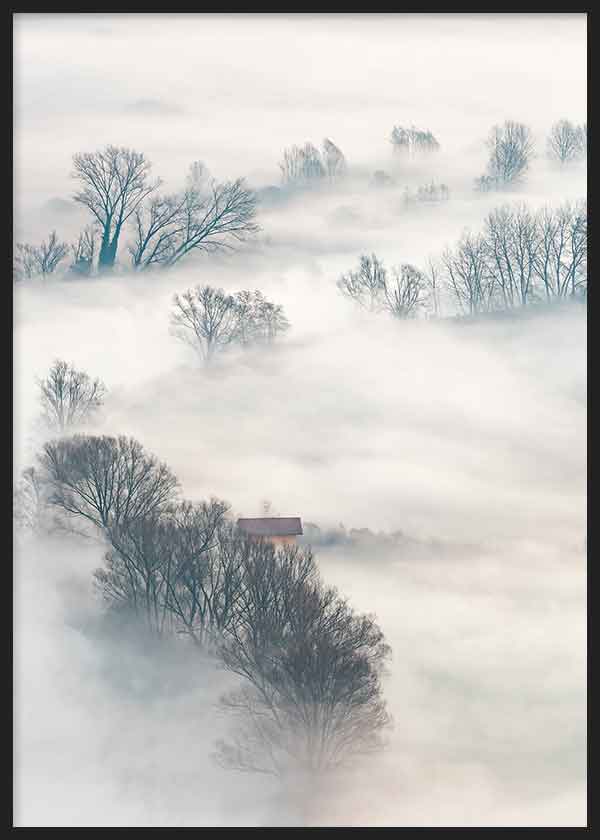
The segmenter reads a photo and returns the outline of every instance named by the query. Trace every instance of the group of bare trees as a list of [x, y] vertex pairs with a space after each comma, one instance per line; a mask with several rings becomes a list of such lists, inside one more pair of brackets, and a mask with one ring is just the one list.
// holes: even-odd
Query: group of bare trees
[[449, 199], [449, 189], [445, 183], [436, 184], [433, 180], [430, 183], [419, 186], [416, 191], [412, 191], [406, 186], [403, 197], [405, 204], [426, 203], [436, 203], [440, 201], [444, 201]]
[[[408, 206], [420, 203], [436, 203], [450, 199], [450, 192], [448, 186], [444, 183], [437, 183], [432, 179], [429, 183], [421, 184], [416, 190], [405, 186], [403, 192], [402, 197], [404, 204]], [[380, 188], [387, 187], [392, 187], [397, 185], [397, 180], [383, 170], [376, 170], [373, 174], [371, 181], [372, 186]]]
[[283, 184], [290, 186], [304, 186], [327, 178], [334, 179], [341, 177], [347, 172], [347, 164], [344, 156], [340, 149], [329, 139], [324, 138], [321, 151], [308, 141], [302, 147], [295, 145], [284, 150], [283, 158], [279, 165]]
[[569, 202], [555, 208], [544, 208], [534, 212], [524, 204], [496, 208], [486, 218], [483, 233], [466, 232], [453, 249], [446, 249], [441, 258], [442, 269], [450, 294], [454, 297], [460, 312], [469, 315], [569, 297], [584, 297], [587, 293], [587, 209], [584, 201], [573, 204]]
[[222, 698], [223, 707], [231, 712], [236, 722], [231, 738], [218, 744], [216, 758], [227, 767], [282, 775], [291, 769], [312, 773], [333, 769], [354, 756], [379, 748], [390, 720], [382, 694], [381, 676], [390, 650], [373, 616], [357, 614], [339, 593], [322, 582], [310, 547], [288, 546], [278, 548], [262, 540], [253, 540], [238, 530], [225, 503], [217, 499], [196, 503], [179, 499], [179, 485], [173, 472], [133, 438], [77, 435], [46, 442], [32, 477], [45, 506], [76, 531], [82, 527], [97, 532], [108, 545], [103, 566], [94, 573], [95, 584], [108, 608], [138, 617], [152, 636], [183, 635], [219, 660], [223, 667], [239, 678], [238, 687]]
[[[530, 128], [523, 123], [507, 120], [501, 125], [495, 125], [491, 130], [486, 142], [489, 152], [487, 171], [476, 180], [476, 187], [484, 191], [507, 188], [521, 183], [525, 177], [535, 153], [533, 134]], [[587, 152], [587, 124], [577, 125], [566, 119], [561, 119], [552, 125], [547, 141], [547, 153], [549, 158], [563, 167], [584, 159]]]
[[406, 157], [410, 160], [420, 156], [427, 155], [439, 151], [440, 145], [438, 141], [430, 130], [423, 130], [416, 128], [414, 125], [407, 128], [400, 126], [394, 126], [390, 138], [395, 153]]
[[261, 344], [270, 344], [290, 327], [281, 305], [269, 302], [260, 291], [241, 291], [231, 296], [221, 289], [208, 286], [198, 286], [174, 297], [171, 323], [174, 334], [196, 350], [203, 361], [208, 363], [220, 352], [234, 345], [246, 347]]
[[444, 251], [439, 259], [430, 259], [423, 271], [409, 264], [392, 269], [391, 276], [376, 255], [361, 256], [358, 268], [341, 276], [337, 282], [339, 290], [369, 312], [387, 312], [397, 318], [414, 317], [422, 312], [437, 317], [441, 314], [441, 300], [450, 298], [461, 315], [472, 315], [568, 298], [584, 299], [587, 293], [587, 211], [585, 200], [575, 203], [566, 202], [555, 208], [546, 207], [533, 212], [526, 204], [500, 206], [486, 216], [483, 232], [465, 231], [455, 246]]
[[72, 268], [76, 273], [90, 274], [96, 259], [99, 272], [115, 267], [121, 240], [129, 232], [128, 247], [132, 266], [138, 270], [157, 266], [170, 268], [192, 252], [230, 251], [257, 233], [255, 195], [242, 178], [231, 181], [219, 182], [212, 178], [201, 161], [192, 165], [184, 188], [180, 193], [160, 194], [161, 180], [151, 178], [151, 164], [141, 152], [128, 148], [109, 145], [97, 151], [74, 155], [72, 176], [80, 187], [72, 198], [90, 212], [91, 222], [71, 248], [65, 242], [59, 242], [55, 232], [40, 247], [18, 243], [15, 250], [15, 279], [51, 274], [72, 250]]
[[410, 160], [427, 155], [440, 150], [440, 143], [434, 135], [429, 129], [425, 130], [419, 129], [413, 125], [406, 127], [399, 125], [395, 125], [392, 130], [389, 139], [395, 154]]
[[99, 269], [114, 267], [123, 226], [130, 220], [133, 228], [133, 241], [128, 245], [133, 265], [137, 270], [157, 266], [172, 266], [192, 251], [213, 251], [231, 249], [259, 230], [254, 220], [256, 205], [254, 193], [247, 188], [243, 179], [219, 183], [208, 176], [204, 166], [198, 162], [192, 165], [185, 189], [179, 194], [159, 195], [160, 179], [150, 180], [151, 165], [143, 154], [131, 149], [110, 145], [99, 151], [74, 156], [74, 176], [83, 187], [73, 198], [89, 210], [99, 227], [101, 240], [98, 262]]
[[[505, 188], [523, 182], [535, 153], [533, 133], [526, 124], [512, 120], [507, 120], [500, 124], [493, 126], [486, 141], [489, 154], [486, 172], [475, 180], [476, 188], [485, 191]], [[584, 159], [587, 152], [587, 124], [577, 125], [566, 119], [562, 119], [553, 124], [547, 140], [547, 153], [549, 158], [562, 166]], [[395, 152], [409, 159], [439, 151], [440, 144], [429, 130], [423, 131], [413, 127], [394, 126], [390, 139]], [[388, 182], [379, 171], [376, 181], [380, 183]]]
[[337, 285], [342, 294], [351, 299], [369, 312], [385, 312], [399, 319], [414, 317], [423, 303], [426, 288], [425, 279], [420, 271], [408, 263], [392, 267], [390, 273], [375, 254], [360, 256], [358, 269], [347, 272], [339, 278]]
[[220, 653], [225, 666], [244, 680], [242, 687], [225, 697], [224, 702], [238, 717], [238, 726], [229, 742], [220, 742], [217, 756], [223, 764], [266, 773], [283, 774], [292, 766], [313, 775], [336, 767], [353, 757], [379, 748], [389, 719], [381, 693], [380, 674], [390, 649], [373, 617], [357, 614], [334, 588], [326, 587], [320, 579], [311, 551], [293, 548], [278, 552], [270, 546], [250, 544], [250, 562], [245, 564], [237, 619], [228, 627]]
[[29, 280], [35, 277], [45, 278], [63, 268], [65, 262], [71, 255], [71, 260], [68, 266], [69, 270], [78, 274], [88, 275], [92, 273], [98, 242], [98, 229], [93, 225], [89, 225], [80, 234], [76, 242], [70, 244], [59, 240], [56, 231], [52, 231], [47, 239], [39, 245], [16, 243], [14, 259], [14, 277], [15, 281], [24, 280]]
[[53, 273], [69, 253], [68, 243], [59, 241], [56, 231], [52, 231], [47, 240], [38, 245], [17, 243], [14, 256], [14, 274], [15, 280], [30, 279], [36, 276], [45, 276]]
[[[17, 243], [14, 257], [14, 275], [16, 280], [52, 275], [71, 254], [70, 269], [77, 274], [90, 275], [96, 266], [100, 272], [116, 265], [121, 240], [125, 237], [132, 268], [136, 270], [173, 266], [192, 252], [232, 251], [260, 231], [256, 220], [257, 198], [242, 178], [221, 182], [213, 178], [200, 160], [191, 165], [183, 190], [172, 193], [160, 193], [161, 179], [151, 177], [152, 166], [143, 154], [133, 149], [109, 145], [96, 151], [74, 155], [72, 176], [80, 186], [72, 198], [89, 212], [91, 221], [73, 245], [59, 240], [55, 230], [39, 245]], [[502, 189], [519, 184], [524, 180], [534, 155], [534, 144], [532, 130], [523, 123], [508, 120], [492, 128], [486, 142], [489, 152], [487, 171], [476, 180], [476, 188], [484, 191]], [[320, 150], [310, 142], [285, 149], [280, 166], [283, 184], [300, 186], [338, 178], [347, 173], [347, 163], [341, 150], [326, 137]], [[585, 158], [587, 147], [587, 127], [562, 119], [553, 125], [547, 140], [548, 156], [563, 167]], [[411, 159], [437, 151], [441, 146], [431, 131], [396, 125], [390, 135], [394, 151]], [[446, 185], [426, 185], [408, 199], [430, 201], [449, 197]], [[379, 169], [372, 178], [375, 185], [391, 184], [394, 180]]]

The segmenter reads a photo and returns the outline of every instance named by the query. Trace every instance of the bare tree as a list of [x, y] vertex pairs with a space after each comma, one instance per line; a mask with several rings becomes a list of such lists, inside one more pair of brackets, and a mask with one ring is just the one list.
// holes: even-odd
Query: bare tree
[[498, 188], [498, 179], [491, 175], [485, 173], [474, 179], [474, 185], [476, 190], [483, 192], [487, 192], [492, 191]]
[[134, 238], [129, 248], [133, 266], [137, 269], [146, 269], [156, 265], [167, 266], [175, 253], [183, 231], [186, 212], [187, 193], [180, 195], [165, 196], [155, 195], [145, 205], [141, 205], [133, 212], [132, 223]]
[[534, 150], [534, 146], [531, 131], [527, 126], [521, 123], [507, 120], [501, 125], [496, 125], [491, 129], [487, 142], [490, 155], [488, 163], [487, 179], [485, 183], [489, 186], [491, 181], [496, 187], [503, 187], [510, 184], [514, 184], [523, 179], [528, 169]]
[[15, 281], [26, 279], [30, 279], [39, 274], [38, 270], [39, 262], [37, 258], [36, 250], [35, 246], [23, 243], [17, 243], [15, 247], [13, 266], [13, 276]]
[[424, 154], [428, 155], [440, 150], [440, 144], [431, 131], [427, 130], [423, 131], [416, 131], [416, 136], [414, 141], [414, 145], [417, 152], [422, 155]]
[[382, 734], [390, 722], [382, 695], [380, 676], [390, 649], [372, 617], [356, 614], [334, 588], [326, 588], [320, 580], [311, 551], [292, 546], [277, 550], [267, 542], [247, 542], [243, 568], [243, 584], [234, 622], [226, 629], [219, 654], [226, 669], [242, 678], [242, 687], [223, 698], [223, 706], [237, 717], [237, 727], [229, 741], [220, 741], [216, 758], [227, 768], [280, 775], [296, 768], [306, 773], [325, 772], [343, 765], [356, 756], [382, 747]]
[[424, 301], [425, 281], [422, 273], [410, 264], [402, 264], [401, 266], [392, 268], [392, 280], [385, 282], [383, 293], [384, 297], [384, 308], [396, 318], [402, 319], [414, 317], [417, 311]]
[[400, 126], [394, 126], [390, 139], [395, 153], [402, 154], [411, 159], [421, 155], [427, 155], [439, 150], [440, 144], [430, 130], [418, 130], [414, 125], [408, 128]]
[[205, 362], [210, 362], [218, 352], [234, 344], [245, 346], [257, 343], [272, 343], [277, 336], [290, 327], [282, 307], [267, 300], [260, 291], [243, 291], [230, 296], [221, 289], [199, 286], [174, 297], [174, 310], [171, 317], [171, 322], [175, 335], [196, 349]]
[[401, 126], [394, 126], [391, 133], [390, 139], [395, 153], [409, 156], [411, 145], [410, 141], [411, 139], [409, 130], [404, 128]]
[[108, 145], [95, 153], [76, 154], [73, 158], [74, 169], [72, 176], [81, 184], [81, 190], [74, 195], [74, 199], [90, 211], [101, 228], [101, 241], [98, 262], [99, 270], [113, 268], [116, 260], [120, 236], [124, 225], [146, 198], [158, 188], [160, 180], [149, 182], [151, 165], [142, 154], [132, 149]]
[[147, 515], [112, 527], [107, 532], [112, 547], [106, 554], [104, 567], [94, 571], [94, 583], [109, 607], [124, 608], [144, 620], [147, 628], [151, 633], [159, 635], [170, 628], [170, 615], [167, 605], [170, 569], [172, 564], [173, 541], [169, 518], [160, 509], [152, 511]]
[[588, 280], [587, 263], [587, 205], [585, 201], [580, 201], [573, 205], [567, 203], [562, 212], [567, 214], [570, 219], [568, 229], [568, 260], [565, 261], [569, 280], [570, 295], [574, 296], [580, 293], [587, 297]]
[[472, 315], [491, 310], [494, 306], [495, 286], [495, 278], [490, 269], [488, 258], [488, 248], [485, 238], [481, 235], [474, 235], [468, 232], [463, 234], [454, 250], [448, 249], [443, 253], [441, 259], [450, 291], [455, 297], [461, 313]]
[[73, 257], [73, 262], [70, 268], [73, 272], [89, 276], [93, 269], [93, 265], [97, 247], [98, 229], [96, 225], [88, 225], [80, 234], [77, 242], [71, 245], [71, 250]]
[[205, 362], [210, 362], [217, 352], [237, 341], [239, 336], [238, 316], [235, 298], [227, 294], [221, 289], [216, 289], [209, 286], [198, 286], [174, 297], [174, 310], [171, 317], [171, 323], [176, 335], [196, 349]]
[[587, 149], [587, 125], [577, 126], [565, 118], [553, 124], [547, 142], [548, 157], [562, 165], [578, 161], [585, 157]]
[[207, 166], [203, 161], [197, 160], [190, 165], [186, 182], [187, 187], [194, 190], [199, 193], [207, 193], [214, 180]]
[[539, 244], [535, 266], [536, 279], [543, 287], [547, 302], [555, 296], [560, 297], [564, 283], [562, 279], [563, 274], [562, 267], [563, 263], [562, 255], [566, 248], [566, 233], [564, 225], [553, 208], [545, 207], [539, 211], [537, 216]]
[[295, 145], [291, 147], [284, 149], [282, 161], [278, 164], [281, 170], [281, 176], [283, 184], [296, 184], [303, 180], [304, 175], [303, 172], [304, 156], [300, 147]]
[[99, 528], [109, 539], [124, 526], [160, 513], [173, 503], [178, 482], [169, 468], [144, 450], [143, 446], [133, 438], [120, 437], [75, 435], [46, 443], [39, 457], [42, 479], [48, 491], [48, 503], [69, 519], [81, 518]]
[[361, 255], [358, 270], [348, 272], [342, 275], [337, 282], [337, 286], [342, 293], [353, 300], [366, 310], [373, 312], [381, 309], [387, 280], [387, 272], [383, 264], [373, 253], [372, 255]]
[[419, 186], [415, 192], [406, 187], [404, 188], [403, 199], [405, 204], [409, 205], [413, 205], [417, 203], [432, 203], [449, 199], [449, 191], [447, 185], [443, 184], [436, 185], [433, 180], [428, 184]]
[[330, 178], [337, 178], [347, 173], [347, 166], [345, 158], [340, 149], [326, 137], [323, 141], [323, 151], [322, 156], [327, 173]]
[[288, 330], [290, 326], [289, 322], [284, 313], [282, 306], [268, 301], [258, 289], [253, 292], [243, 290], [235, 295], [238, 324], [239, 341], [243, 344], [261, 343], [272, 344], [278, 335]]
[[343, 294], [353, 300], [366, 310], [373, 312], [385, 311], [397, 318], [413, 317], [423, 300], [424, 280], [422, 275], [414, 266], [407, 264], [392, 268], [390, 278], [387, 270], [378, 258], [373, 253], [371, 256], [361, 255], [358, 270], [349, 272], [341, 276], [336, 285]]
[[52, 231], [47, 240], [42, 242], [39, 246], [33, 246], [29, 244], [17, 243], [15, 251], [14, 269], [16, 279], [30, 279], [37, 275], [45, 276], [54, 272], [58, 266], [68, 254], [68, 243], [58, 241], [56, 231]]
[[491, 270], [494, 274], [496, 288], [501, 295], [504, 307], [512, 307], [516, 305], [526, 305], [533, 290], [537, 254], [539, 246], [538, 227], [536, 219], [526, 205], [520, 205], [513, 208], [505, 205], [492, 211], [485, 220], [485, 234]]
[[587, 293], [587, 208], [584, 200], [574, 204], [567, 202], [555, 209], [545, 208], [538, 212], [537, 221], [539, 242], [534, 268], [536, 278], [543, 288], [547, 300]]
[[283, 159], [279, 164], [282, 174], [282, 183], [290, 185], [306, 185], [324, 178], [327, 173], [327, 168], [322, 159], [319, 150], [308, 141], [303, 147], [294, 146], [284, 150]]
[[281, 305], [272, 303], [262, 296], [257, 305], [257, 320], [259, 340], [263, 341], [269, 344], [273, 343], [277, 336], [285, 332], [289, 329], [290, 325]]
[[184, 501], [132, 521], [124, 522], [110, 530], [111, 549], [105, 557], [104, 566], [94, 573], [96, 586], [109, 606], [125, 608], [142, 618], [151, 632], [156, 634], [171, 633], [184, 634], [206, 649], [214, 651], [225, 630], [234, 620], [242, 586], [242, 567], [247, 546], [234, 525], [227, 517], [228, 505], [215, 498], [208, 502], [196, 503]]
[[173, 562], [169, 572], [168, 608], [176, 623], [177, 630], [190, 636], [196, 643], [213, 649], [236, 616], [242, 585], [242, 570], [246, 543], [241, 540], [233, 523], [226, 518], [228, 506], [223, 502], [213, 498], [209, 503], [198, 504], [183, 503], [174, 511]]
[[260, 230], [254, 220], [256, 209], [256, 197], [254, 192], [248, 188], [242, 178], [221, 184], [213, 183], [209, 195], [205, 197], [194, 190], [187, 192], [184, 206], [183, 229], [174, 251], [167, 264], [172, 266], [187, 254], [194, 250], [213, 252], [219, 250], [234, 250], [235, 244], [246, 241], [248, 237]]
[[209, 185], [199, 182], [200, 177], [197, 173], [190, 178], [191, 185], [182, 194], [169, 196], [156, 196], [147, 207], [139, 206], [133, 215], [134, 240], [130, 248], [133, 263], [136, 268], [147, 268], [153, 265], [171, 267], [193, 251], [215, 252], [235, 250], [236, 246], [246, 241], [260, 229], [255, 221], [256, 209], [256, 194], [246, 186], [244, 179], [221, 183], [211, 181]]
[[88, 422], [93, 419], [102, 405], [106, 392], [105, 384], [98, 378], [92, 379], [85, 371], [79, 371], [63, 360], [56, 359], [45, 379], [38, 380], [40, 391], [40, 400], [44, 419], [49, 428], [57, 430], [61, 434], [74, 427]]
[[437, 261], [429, 256], [423, 276], [428, 298], [428, 304], [431, 314], [436, 318], [440, 316], [441, 312], [441, 304], [440, 295], [442, 287], [442, 271], [441, 267]]
[[44, 506], [43, 499], [43, 489], [40, 483], [38, 474], [34, 467], [29, 467], [21, 472], [20, 476], [13, 485], [13, 520], [16, 528], [23, 530], [38, 530], [40, 519]]

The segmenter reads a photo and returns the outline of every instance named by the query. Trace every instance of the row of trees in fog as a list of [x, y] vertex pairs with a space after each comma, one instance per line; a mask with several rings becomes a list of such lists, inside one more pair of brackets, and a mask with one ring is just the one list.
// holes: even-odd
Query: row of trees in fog
[[584, 298], [587, 294], [587, 210], [585, 202], [567, 203], [554, 208], [543, 208], [535, 212], [524, 204], [495, 208], [485, 219], [483, 232], [465, 232], [455, 246], [444, 251], [438, 260], [431, 259], [422, 270], [411, 264], [405, 264], [387, 269], [375, 254], [361, 256], [357, 268], [341, 275], [336, 285], [344, 295], [371, 312], [386, 312], [397, 318], [410, 318], [424, 311], [436, 317], [440, 315], [442, 298], [453, 302], [453, 308], [461, 314], [472, 315], [567, 298]]
[[[510, 119], [492, 127], [485, 142], [489, 155], [486, 172], [475, 181], [476, 188], [482, 190], [502, 189], [517, 184], [523, 180], [536, 153], [533, 131], [525, 124]], [[304, 146], [294, 146], [285, 150], [280, 166], [283, 185], [303, 185], [320, 182], [327, 176], [334, 178], [344, 175], [348, 170], [346, 159], [340, 149], [329, 140], [324, 139], [322, 153], [308, 141]], [[587, 124], [575, 124], [565, 118], [553, 124], [546, 140], [546, 155], [553, 162], [563, 166], [585, 159], [587, 151]], [[441, 144], [431, 130], [409, 126], [395, 125], [392, 130], [390, 140], [396, 160], [408, 162], [428, 157], [441, 150]], [[393, 178], [382, 170], [377, 170], [373, 177], [373, 182], [377, 187], [393, 182]]]
[[[226, 503], [214, 498], [200, 503], [181, 499], [175, 474], [133, 438], [76, 434], [52, 439], [43, 446], [36, 468], [28, 471], [26, 481], [35, 487], [39, 521], [53, 512], [64, 528], [99, 534], [107, 546], [103, 564], [94, 574], [95, 585], [111, 614], [136, 617], [152, 636], [183, 635], [238, 678], [238, 687], [221, 698], [235, 723], [230, 737], [217, 745], [216, 759], [229, 768], [280, 774], [291, 768], [312, 772], [329, 771], [359, 754], [379, 748], [390, 720], [382, 693], [381, 678], [390, 650], [374, 618], [355, 612], [345, 598], [322, 581], [311, 548], [296, 546], [277, 548], [267, 541], [250, 539], [237, 528]], [[90, 401], [89, 390], [81, 396], [80, 410], [68, 412], [70, 417], [85, 416]], [[43, 389], [43, 405], [57, 405], [65, 389], [57, 385], [55, 400]], [[69, 391], [71, 407], [78, 401]], [[45, 383], [57, 381], [51, 375]]]
[[[90, 221], [73, 244], [62, 241], [54, 230], [41, 244], [19, 243], [15, 247], [14, 267], [16, 280], [51, 275], [70, 260], [69, 267], [75, 273], [89, 275], [96, 265], [99, 271], [111, 270], [117, 262], [121, 241], [125, 240], [131, 268], [139, 271], [157, 267], [170, 268], [192, 253], [233, 251], [260, 231], [256, 220], [258, 195], [240, 178], [228, 181], [216, 181], [202, 162], [196, 161], [190, 168], [183, 188], [177, 192], [163, 192], [161, 178], [152, 178], [152, 166], [143, 153], [129, 148], [108, 145], [96, 151], [74, 155], [72, 176], [79, 186], [72, 199], [89, 212]], [[489, 154], [486, 170], [475, 182], [476, 188], [485, 191], [511, 188], [524, 180], [536, 152], [533, 133], [525, 123], [508, 120], [492, 128], [486, 142]], [[331, 140], [325, 137], [320, 150], [310, 142], [285, 148], [280, 165], [282, 186], [290, 188], [340, 180], [349, 170], [343, 151]], [[563, 167], [584, 159], [587, 152], [587, 126], [562, 119], [553, 125], [546, 142], [547, 157]], [[409, 161], [439, 151], [440, 143], [430, 130], [395, 125], [390, 138], [397, 159]], [[406, 202], [444, 200], [449, 196], [447, 185], [430, 182], [414, 194], [406, 193]], [[374, 186], [393, 185], [394, 179], [382, 170], [377, 170], [371, 179]]]
[[448, 249], [442, 254], [441, 263], [443, 275], [461, 313], [471, 314], [515, 307], [537, 302], [570, 297], [584, 297], [587, 293], [587, 210], [585, 201], [574, 203], [567, 202], [555, 208], [543, 208], [534, 212], [525, 203], [515, 207], [505, 206], [493, 210], [485, 219], [483, 231], [477, 234], [465, 233], [454, 248]]

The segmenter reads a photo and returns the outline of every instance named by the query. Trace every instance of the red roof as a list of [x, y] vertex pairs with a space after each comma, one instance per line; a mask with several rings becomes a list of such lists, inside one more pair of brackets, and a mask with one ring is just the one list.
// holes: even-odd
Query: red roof
[[301, 535], [303, 532], [300, 517], [255, 517], [251, 518], [239, 518], [236, 523], [240, 529], [251, 536], [264, 537], [277, 537]]

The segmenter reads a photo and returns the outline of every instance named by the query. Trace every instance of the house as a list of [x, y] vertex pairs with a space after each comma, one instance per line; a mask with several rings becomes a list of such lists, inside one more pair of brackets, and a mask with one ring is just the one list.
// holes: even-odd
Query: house
[[268, 540], [275, 545], [291, 545], [296, 543], [297, 536], [303, 534], [300, 517], [253, 517], [251, 518], [241, 518], [237, 519], [237, 525], [240, 530], [252, 538]]

